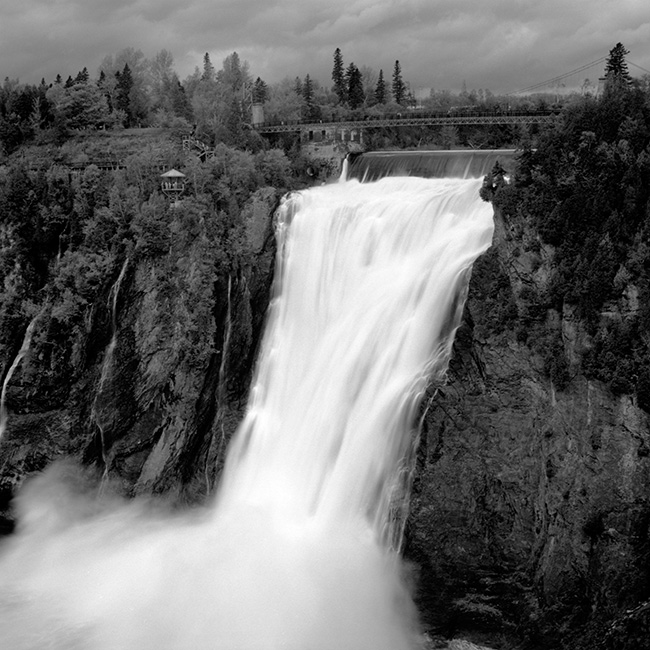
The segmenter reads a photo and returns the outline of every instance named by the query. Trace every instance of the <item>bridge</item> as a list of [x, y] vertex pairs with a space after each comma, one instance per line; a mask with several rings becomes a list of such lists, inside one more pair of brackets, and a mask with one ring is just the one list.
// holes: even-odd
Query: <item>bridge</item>
[[302, 121], [273, 123], [263, 122], [252, 127], [262, 134], [328, 132], [339, 130], [344, 131], [352, 131], [376, 128], [418, 126], [450, 126], [473, 125], [518, 125], [551, 124], [557, 119], [559, 112], [550, 110], [517, 111], [459, 112], [453, 110], [445, 113], [424, 113], [413, 111], [406, 114], [401, 114], [382, 116], [368, 116], [355, 120], [344, 120], [333, 122], [310, 122]]

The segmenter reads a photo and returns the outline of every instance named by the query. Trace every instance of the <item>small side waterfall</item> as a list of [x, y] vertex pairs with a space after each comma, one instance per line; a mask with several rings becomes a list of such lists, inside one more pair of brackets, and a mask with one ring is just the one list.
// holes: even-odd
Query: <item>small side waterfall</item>
[[412, 650], [419, 647], [417, 616], [404, 580], [398, 553], [419, 402], [429, 382], [443, 378], [463, 306], [473, 260], [491, 244], [492, 208], [477, 197], [482, 180], [387, 178], [366, 185], [352, 180], [289, 195], [278, 215], [278, 253], [274, 293], [246, 417], [232, 443], [213, 505], [203, 512], [165, 520], [137, 501], [90, 516], [94, 509], [47, 476], [30, 483], [19, 499], [19, 532], [9, 541], [0, 562], [0, 646], [20, 650], [46, 646], [58, 650], [77, 646], [93, 650], [191, 650], [198, 648], [237, 650]]
[[104, 355], [99, 380], [91, 409], [91, 417], [99, 431], [104, 478], [107, 478], [108, 472], [107, 442], [105, 438], [105, 425], [101, 413], [101, 405], [105, 401], [104, 390], [112, 371], [114, 354], [117, 341], [117, 333], [118, 329], [117, 314], [119, 292], [129, 264], [129, 258], [126, 258], [117, 279], [111, 288], [108, 299], [108, 306], [111, 316], [111, 339]]
[[40, 315], [40, 312], [31, 320], [26, 329], [20, 349], [5, 376], [0, 394], [0, 441], [2, 438], [6, 428], [8, 416], [6, 405], [6, 395], [9, 384], [17, 368], [29, 350], [35, 326]]

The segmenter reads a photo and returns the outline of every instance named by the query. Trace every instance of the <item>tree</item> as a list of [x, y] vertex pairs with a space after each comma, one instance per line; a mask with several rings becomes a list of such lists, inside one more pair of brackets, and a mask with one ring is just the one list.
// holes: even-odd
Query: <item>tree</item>
[[307, 120], [316, 120], [316, 107], [314, 103], [314, 85], [309, 74], [307, 74], [302, 85], [303, 111], [303, 118]]
[[130, 126], [132, 121], [132, 115], [130, 95], [133, 84], [133, 80], [128, 62], [124, 67], [122, 71], [115, 74], [117, 81], [115, 108], [124, 112], [126, 116], [126, 120], [125, 126]]
[[396, 60], [394, 66], [392, 82], [392, 93], [394, 101], [398, 104], [403, 104], [405, 97], [406, 87], [402, 77], [399, 60]]
[[285, 77], [283, 80], [276, 84], [272, 84], [269, 88], [268, 98], [265, 104], [265, 119], [270, 121], [285, 122], [295, 121], [300, 119], [302, 103], [302, 97], [295, 94], [294, 83], [289, 77]]
[[237, 95], [241, 98], [244, 90], [251, 83], [251, 79], [249, 71], [249, 65], [247, 61], [242, 62], [237, 52], [233, 52], [223, 60], [222, 68], [217, 74], [217, 80], [226, 88]]
[[215, 70], [213, 65], [210, 59], [209, 53], [205, 52], [203, 59], [203, 72], [201, 77], [202, 81], [213, 81], [215, 78]]
[[375, 99], [378, 104], [386, 104], [386, 87], [383, 73], [383, 69], [380, 69], [379, 76], [375, 90]]
[[340, 48], [337, 47], [334, 53], [334, 61], [332, 73], [332, 79], [334, 83], [332, 90], [337, 96], [339, 103], [345, 103], [347, 100], [347, 93], [344, 70], [343, 60]]
[[253, 103], [259, 104], [263, 103], [267, 100], [268, 96], [268, 88], [266, 83], [259, 77], [257, 77], [253, 85], [253, 89], [252, 93]]
[[79, 83], [65, 90], [56, 107], [57, 112], [66, 128], [76, 129], [95, 128], [105, 125], [108, 121], [109, 112], [106, 98], [99, 88], [93, 84]]
[[165, 83], [165, 94], [170, 110], [175, 116], [184, 118], [190, 123], [193, 117], [191, 105], [176, 73], [174, 71], [171, 76]]
[[625, 56], [630, 52], [619, 42], [609, 53], [605, 67], [605, 76], [608, 83], [614, 83], [617, 85], [629, 85], [632, 79], [629, 73]]
[[89, 75], [88, 71], [86, 67], [84, 67], [77, 75], [74, 82], [76, 84], [87, 84], [89, 80]]
[[365, 98], [365, 94], [363, 88], [363, 83], [362, 76], [358, 68], [354, 63], [350, 63], [346, 71], [347, 93], [350, 108], [355, 109], [363, 105]]
[[165, 105], [168, 101], [166, 97], [166, 93], [170, 88], [170, 81], [175, 73], [173, 70], [173, 56], [168, 50], [164, 49], [157, 53], [149, 65], [149, 82], [152, 108], [156, 109]]

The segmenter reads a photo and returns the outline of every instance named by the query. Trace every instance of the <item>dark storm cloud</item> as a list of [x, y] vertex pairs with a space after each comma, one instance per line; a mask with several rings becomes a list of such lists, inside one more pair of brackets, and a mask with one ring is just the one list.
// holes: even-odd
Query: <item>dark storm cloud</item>
[[[173, 52], [176, 68], [182, 78], [201, 65], [203, 54], [208, 51], [216, 67], [233, 50], [249, 63], [252, 74], [273, 82], [282, 78], [309, 75], [329, 86], [333, 50], [340, 46], [346, 64], [351, 62], [390, 74], [395, 60], [399, 58], [404, 76], [415, 87], [459, 88], [464, 80], [468, 87], [482, 87], [500, 91], [514, 90], [561, 74], [606, 55], [619, 40], [630, 50], [629, 60], [650, 70], [650, 10], [645, 0], [490, 0], [480, 3], [470, 0], [280, 0], [276, 2], [257, 0], [197, 0], [183, 4], [175, 0], [25, 0], [19, 3], [5, 2], [0, 29], [0, 54], [4, 75], [31, 82], [75, 73], [86, 65], [93, 75], [104, 57], [126, 47], [141, 49], [148, 58], [163, 48]], [[603, 70], [596, 68], [585, 72], [595, 80]]]

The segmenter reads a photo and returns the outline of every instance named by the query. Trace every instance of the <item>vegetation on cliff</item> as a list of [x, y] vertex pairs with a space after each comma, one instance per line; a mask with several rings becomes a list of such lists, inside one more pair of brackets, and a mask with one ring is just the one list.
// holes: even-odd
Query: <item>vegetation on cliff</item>
[[518, 315], [519, 337], [544, 338], [543, 350], [549, 369], [559, 388], [565, 387], [571, 377], [556, 330], [544, 331], [548, 310], [564, 313], [569, 311], [586, 324], [591, 343], [581, 356], [580, 371], [588, 377], [603, 381], [617, 394], [633, 394], [642, 408], [650, 412], [650, 271], [650, 187], [647, 181], [650, 174], [650, 86], [646, 83], [631, 84], [623, 75], [608, 79], [601, 97], [583, 96], [565, 107], [556, 127], [542, 132], [534, 149], [529, 146], [523, 148], [511, 182], [504, 182], [502, 170], [496, 170], [489, 181], [485, 198], [491, 198], [514, 234], [525, 230], [538, 233], [538, 237], [528, 237], [521, 252], [536, 256], [540, 266], [544, 255], [551, 255], [550, 275], [543, 286], [523, 286], [521, 297], [528, 307]]

